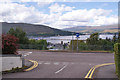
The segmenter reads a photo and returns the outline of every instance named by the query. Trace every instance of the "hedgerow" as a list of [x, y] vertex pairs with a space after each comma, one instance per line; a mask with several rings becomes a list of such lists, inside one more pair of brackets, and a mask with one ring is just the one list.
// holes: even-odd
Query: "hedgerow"
[[114, 52], [115, 52], [114, 56], [116, 69], [116, 73], [118, 76], [120, 80], [120, 43], [116, 43], [114, 46]]

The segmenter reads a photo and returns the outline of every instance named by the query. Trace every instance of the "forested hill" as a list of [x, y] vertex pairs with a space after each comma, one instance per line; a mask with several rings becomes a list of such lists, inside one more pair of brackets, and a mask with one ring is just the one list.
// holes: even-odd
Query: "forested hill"
[[58, 35], [62, 36], [67, 35], [71, 35], [72, 33], [73, 32], [59, 30], [59, 29], [52, 28], [48, 26], [43, 25], [39, 25], [24, 23], [10, 23], [4, 22], [0, 22], [1, 23], [2, 23], [2, 31], [3, 33], [7, 33], [10, 29], [10, 28], [14, 28], [15, 30], [16, 27], [21, 28], [26, 32], [28, 36], [54, 36]]

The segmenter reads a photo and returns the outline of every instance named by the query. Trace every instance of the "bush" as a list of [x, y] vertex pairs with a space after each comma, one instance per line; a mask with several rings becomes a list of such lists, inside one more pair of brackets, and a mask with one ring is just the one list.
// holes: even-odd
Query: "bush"
[[120, 79], [120, 43], [116, 43], [114, 46], [114, 50], [115, 52], [114, 57], [116, 69], [116, 72]]
[[[85, 43], [84, 41], [80, 40], [78, 40], [78, 47], [79, 51], [91, 51], [91, 50], [95, 51], [99, 50], [97, 51], [105, 51], [103, 50], [108, 51], [112, 51], [113, 49], [113, 44], [108, 41], [104, 40], [103, 40], [96, 41], [100, 43], [98, 44], [93, 44], [95, 45]], [[70, 50], [72, 50], [72, 41], [73, 43], [73, 50], [77, 50], [77, 40], [71, 40], [70, 45]]]
[[114, 48], [115, 54], [120, 55], [120, 43], [116, 43], [114, 46]]
[[47, 41], [45, 40], [37, 40], [31, 39], [33, 40], [29, 40], [29, 44], [20, 44], [19, 50], [20, 49], [34, 49], [43, 50], [47, 50]]
[[[87, 49], [86, 45], [87, 44], [83, 42], [85, 41], [79, 40], [78, 40], [78, 46], [79, 50], [86, 50]], [[73, 43], [73, 50], [77, 50], [77, 40], [71, 40], [70, 45], [70, 50], [72, 50], [72, 41]]]
[[12, 35], [8, 34], [3, 34], [2, 37], [2, 54], [16, 54], [16, 51], [18, 47], [18, 44], [17, 43], [19, 39]]

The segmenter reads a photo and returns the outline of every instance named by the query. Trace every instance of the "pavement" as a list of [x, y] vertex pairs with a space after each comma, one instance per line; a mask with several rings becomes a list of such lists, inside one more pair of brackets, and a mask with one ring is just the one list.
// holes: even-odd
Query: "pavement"
[[[115, 73], [115, 65], [114, 64], [112, 65], [104, 66], [97, 69], [96, 70], [94, 76], [94, 78], [117, 78], [117, 75]], [[103, 75], [103, 73], [104, 73], [104, 74]]]
[[[36, 50], [27, 50], [21, 51], [23, 50], [19, 51], [19, 52], [24, 54], [25, 59], [29, 60], [33, 60], [38, 62], [38, 66], [32, 70], [25, 72], [20, 72], [16, 73], [8, 74], [1, 76], [4, 78], [84, 78], [89, 71], [93, 66], [102, 64], [107, 63], [114, 63], [114, 54], [110, 53], [78, 53], [59, 52], [48, 52]], [[93, 78], [117, 78], [117, 76], [115, 74], [115, 65], [110, 65], [108, 66], [103, 66], [96, 69], [94, 73]], [[26, 61], [25, 64], [27, 65], [31, 65], [31, 63]]]

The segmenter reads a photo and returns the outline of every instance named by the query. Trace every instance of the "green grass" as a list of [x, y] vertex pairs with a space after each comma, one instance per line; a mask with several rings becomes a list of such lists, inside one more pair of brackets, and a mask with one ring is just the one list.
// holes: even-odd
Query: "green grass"
[[2, 71], [2, 74], [14, 73], [19, 72], [23, 72], [25, 71], [23, 70], [28, 68], [28, 66], [26, 66], [19, 68], [20, 67], [13, 68], [10, 70]]

